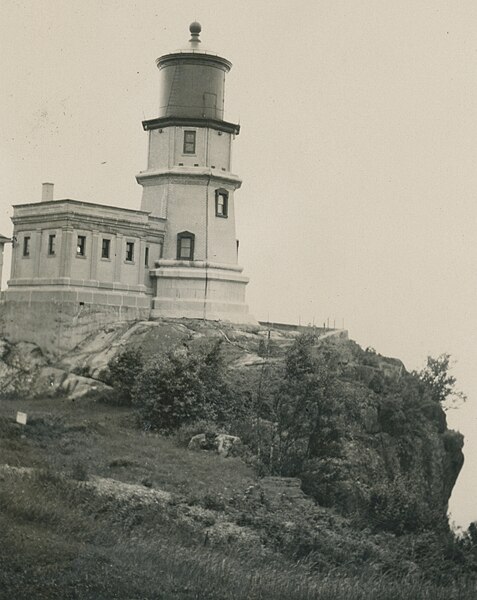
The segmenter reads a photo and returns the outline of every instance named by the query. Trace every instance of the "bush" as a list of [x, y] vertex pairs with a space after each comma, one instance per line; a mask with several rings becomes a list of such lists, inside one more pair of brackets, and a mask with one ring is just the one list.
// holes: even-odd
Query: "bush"
[[383, 529], [399, 535], [409, 532], [424, 531], [428, 529], [437, 529], [443, 522], [443, 512], [437, 508], [433, 509], [427, 504], [410, 480], [399, 477], [390, 482], [377, 484], [372, 488], [369, 503], [368, 518], [376, 529]]
[[144, 427], [170, 433], [184, 424], [193, 422], [200, 419], [215, 420], [224, 386], [218, 343], [209, 351], [192, 351], [186, 347], [171, 352], [164, 356], [155, 356], [148, 361], [137, 378], [133, 391], [133, 401], [138, 410], [139, 417]]
[[113, 386], [115, 393], [106, 396], [105, 403], [117, 405], [130, 405], [132, 401], [132, 391], [135, 385], [137, 379], [142, 370], [144, 362], [144, 358], [140, 349], [136, 348], [127, 348], [108, 362], [109, 373], [109, 383]]

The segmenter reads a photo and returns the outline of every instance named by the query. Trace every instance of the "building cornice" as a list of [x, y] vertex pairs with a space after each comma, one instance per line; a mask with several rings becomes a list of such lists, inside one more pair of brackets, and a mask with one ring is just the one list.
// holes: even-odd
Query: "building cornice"
[[184, 268], [207, 269], [219, 269], [225, 271], [230, 271], [240, 273], [244, 270], [241, 265], [225, 263], [220, 263], [209, 261], [196, 260], [192, 261], [167, 259], [160, 259], [155, 262], [155, 268]]
[[145, 171], [136, 175], [136, 179], [140, 185], [154, 185], [162, 179], [165, 179], [168, 183], [191, 184], [195, 184], [199, 183], [206, 184], [209, 182], [226, 183], [237, 189], [241, 186], [242, 181], [237, 175], [226, 172], [221, 172], [216, 170], [198, 167], [190, 167], [174, 167], [170, 169], [162, 169], [151, 171]]
[[212, 65], [226, 72], [230, 71], [232, 64], [229, 60], [222, 57], [217, 54], [209, 53], [205, 51], [196, 51], [187, 50], [166, 54], [156, 59], [156, 64], [159, 69], [180, 63], [184, 64], [191, 63], [195, 65]]
[[208, 128], [227, 133], [238, 135], [240, 131], [240, 125], [220, 120], [208, 118], [197, 118], [181, 117], [167, 116], [143, 121], [142, 124], [145, 131], [174, 126], [191, 127], [197, 127]]
[[[53, 215], [48, 215], [48, 218], [40, 214], [31, 214], [12, 217], [12, 221], [16, 227], [21, 226], [17, 231], [23, 231], [31, 229], [37, 229], [39, 225], [41, 229], [69, 228], [77, 230], [97, 230], [110, 233], [119, 233], [141, 237], [145, 235], [159, 239], [163, 239], [165, 232], [165, 225], [166, 219], [161, 219], [161, 223], [154, 223], [152, 227], [150, 223], [131, 223], [114, 219], [99, 218], [92, 215], [86, 215], [82, 213], [60, 213]], [[161, 225], [160, 230], [157, 225]]]
[[14, 209], [27, 207], [32, 208], [34, 207], [43, 209], [53, 207], [56, 212], [59, 206], [71, 206], [91, 208], [92, 207], [102, 210], [111, 210], [119, 213], [121, 212], [128, 213], [128, 217], [133, 214], [144, 217], [146, 217], [150, 214], [149, 212], [137, 209], [132, 209], [111, 205], [88, 202], [65, 198], [66, 199], [53, 200], [38, 202], [34, 202], [12, 205]]

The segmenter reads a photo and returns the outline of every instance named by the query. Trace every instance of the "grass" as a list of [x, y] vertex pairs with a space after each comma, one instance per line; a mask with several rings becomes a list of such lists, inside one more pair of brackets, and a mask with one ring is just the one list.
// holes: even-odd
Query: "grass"
[[[404, 566], [401, 573], [382, 566], [396, 562], [391, 535], [376, 539], [348, 529], [345, 521], [329, 511], [305, 504], [298, 506], [281, 501], [272, 506], [244, 493], [257, 482], [251, 469], [236, 458], [225, 459], [205, 453], [192, 453], [176, 446], [171, 440], [137, 430], [127, 409], [109, 407], [89, 401], [73, 403], [63, 399], [50, 400], [4, 401], [0, 403], [0, 462], [35, 469], [30, 472], [0, 470], [0, 600], [65, 600], [74, 599], [183, 600], [188, 599], [365, 600], [467, 600], [476, 597], [474, 584], [461, 579], [459, 583], [431, 583]], [[147, 480], [149, 486], [171, 492], [170, 500], [146, 504], [96, 492], [94, 476], [108, 477], [140, 486]], [[242, 539], [232, 536], [214, 537], [211, 533], [226, 524], [250, 533]], [[26, 428], [14, 423], [15, 410], [24, 410], [30, 417]], [[297, 555], [298, 542], [305, 548], [312, 531], [314, 553]]]

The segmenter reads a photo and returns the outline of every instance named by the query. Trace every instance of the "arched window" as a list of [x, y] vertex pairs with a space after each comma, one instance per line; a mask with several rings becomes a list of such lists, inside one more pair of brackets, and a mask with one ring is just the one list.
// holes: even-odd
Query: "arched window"
[[177, 260], [194, 260], [194, 246], [195, 236], [193, 233], [186, 231], [177, 234]]
[[226, 218], [228, 217], [228, 191], [224, 189], [217, 189], [215, 192], [215, 213], [217, 217], [221, 217]]

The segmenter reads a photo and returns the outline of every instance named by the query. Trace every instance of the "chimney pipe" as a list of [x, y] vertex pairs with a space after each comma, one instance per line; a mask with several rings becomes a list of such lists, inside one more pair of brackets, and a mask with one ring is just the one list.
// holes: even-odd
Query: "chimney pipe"
[[54, 184], [52, 183], [43, 183], [42, 186], [42, 202], [51, 201], [53, 200], [54, 188]]

